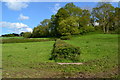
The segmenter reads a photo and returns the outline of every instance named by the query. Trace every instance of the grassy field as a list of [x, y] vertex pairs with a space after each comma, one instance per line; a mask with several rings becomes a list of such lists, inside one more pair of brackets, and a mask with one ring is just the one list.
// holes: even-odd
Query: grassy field
[[53, 48], [54, 41], [40, 42], [22, 43], [14, 43], [4, 44], [2, 45], [3, 65], [3, 77], [7, 77], [8, 78], [12, 77], [17, 78], [48, 78], [52, 77], [57, 78], [66, 77], [64, 78], [70, 77], [74, 77], [81, 78], [86, 77], [84, 78], [100, 77], [98, 78], [113, 77], [117, 77], [118, 73], [117, 74], [118, 60], [118, 35], [112, 34], [92, 34], [90, 35], [79, 36], [75, 36], [70, 40], [65, 40], [66, 42], [80, 47], [82, 52], [80, 58], [80, 62], [84, 63], [82, 64], [84, 65], [60, 65], [53, 61], [49, 60], [52, 48]]
[[25, 38], [23, 37], [0, 37], [0, 39], [6, 39], [15, 38], [19, 38], [17, 39]]
[[79, 36], [74, 37], [70, 40], [65, 41], [69, 43], [80, 47], [82, 51], [81, 58], [80, 57], [81, 62], [85, 62], [91, 60], [98, 59], [102, 58], [106, 56], [110, 56], [114, 55], [113, 56], [117, 55], [118, 51], [118, 35], [102, 34], [95, 34], [91, 35]]
[[55, 38], [31, 38], [17, 37], [0, 37], [0, 43], [4, 43], [2, 44], [7, 43], [24, 43], [33, 42], [37, 42], [50, 41], [55, 41]]

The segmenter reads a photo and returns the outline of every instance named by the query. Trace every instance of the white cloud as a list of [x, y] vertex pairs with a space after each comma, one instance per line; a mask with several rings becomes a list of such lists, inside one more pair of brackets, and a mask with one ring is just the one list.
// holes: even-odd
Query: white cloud
[[16, 23], [4, 22], [0, 22], [2, 25], [1, 27], [14, 28], [24, 28], [28, 27], [28, 26], [22, 23]]
[[59, 9], [61, 8], [59, 3], [57, 3], [53, 6], [55, 7], [51, 9], [54, 14], [56, 14]]
[[27, 8], [28, 6], [28, 2], [6, 2], [6, 4], [5, 4], [9, 9], [17, 11], [22, 9], [23, 8]]
[[28, 25], [21, 23], [16, 23], [4, 22], [0, 22], [0, 27], [4, 28], [8, 28], [9, 32], [14, 33], [28, 32], [32, 32], [32, 30]]
[[32, 28], [26, 28], [26, 32], [32, 32], [33, 31]]
[[27, 16], [22, 15], [24, 14], [20, 14], [18, 18], [18, 20], [26, 20], [30, 18]]

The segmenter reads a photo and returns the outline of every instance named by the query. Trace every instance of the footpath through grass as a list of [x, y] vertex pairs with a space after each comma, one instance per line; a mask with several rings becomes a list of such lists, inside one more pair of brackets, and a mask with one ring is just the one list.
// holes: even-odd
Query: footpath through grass
[[40, 78], [61, 77], [75, 77], [80, 78], [87, 77], [85, 78], [98, 77], [102, 78], [107, 77], [117, 77], [118, 73], [117, 74], [118, 60], [118, 35], [112, 34], [90, 34], [92, 35], [76, 36], [74, 37], [70, 40], [65, 40], [66, 42], [80, 47], [82, 51], [80, 58], [80, 62], [82, 62], [85, 64], [81, 65], [60, 65], [56, 63], [53, 61], [49, 60], [52, 48], [53, 48], [54, 41], [40, 42], [22, 43], [13, 43], [5, 44], [1, 45], [3, 46], [2, 54], [3, 52], [3, 77], [13, 78], [29, 78], [27, 77], [34, 78]]

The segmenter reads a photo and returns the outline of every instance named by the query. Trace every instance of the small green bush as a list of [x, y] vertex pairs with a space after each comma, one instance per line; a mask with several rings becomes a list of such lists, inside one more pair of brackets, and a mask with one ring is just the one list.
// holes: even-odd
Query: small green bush
[[23, 35], [23, 37], [28, 38], [32, 37], [32, 33], [30, 32], [24, 32]]
[[120, 28], [119, 28], [114, 31], [112, 31], [112, 34], [120, 34]]
[[92, 26], [85, 26], [80, 29], [80, 34], [86, 34], [84, 33], [94, 32], [95, 30], [96, 29]]
[[54, 45], [53, 48], [50, 60], [54, 60], [58, 62], [67, 61], [67, 60], [70, 61], [75, 62], [79, 61], [80, 53], [80, 48], [78, 47], [76, 47], [72, 45], [68, 44], [65, 42], [61, 40], [57, 40]]
[[71, 36], [63, 36], [59, 38], [62, 40], [70, 40], [71, 38]]

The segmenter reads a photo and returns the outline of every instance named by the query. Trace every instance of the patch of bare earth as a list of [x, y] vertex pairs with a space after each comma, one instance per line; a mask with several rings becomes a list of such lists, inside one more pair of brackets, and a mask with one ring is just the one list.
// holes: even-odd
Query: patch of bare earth
[[96, 73], [86, 72], [80, 72], [73, 74], [68, 74], [70, 73], [64, 74], [62, 74], [66, 77], [64, 78], [115, 78], [113, 77], [120, 75], [118, 73], [118, 69], [119, 68], [115, 67], [114, 68], [107, 71], [100, 72]]

